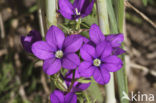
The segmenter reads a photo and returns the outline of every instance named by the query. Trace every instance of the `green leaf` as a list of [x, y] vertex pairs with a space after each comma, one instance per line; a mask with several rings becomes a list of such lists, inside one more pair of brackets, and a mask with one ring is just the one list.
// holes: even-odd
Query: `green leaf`
[[97, 103], [102, 103], [104, 98], [103, 98], [100, 88], [96, 82], [92, 79], [91, 85], [90, 86], [87, 90], [88, 94], [92, 99], [92, 101], [96, 100]]
[[86, 25], [90, 26], [95, 23], [97, 24], [97, 18], [93, 16], [89, 15], [88, 16], [82, 19], [82, 23], [83, 21]]
[[[117, 78], [117, 83], [119, 92], [120, 102], [121, 103], [129, 103], [129, 101], [125, 99], [124, 100], [122, 99], [123, 93], [123, 91], [127, 93], [128, 95], [128, 90], [127, 79], [125, 67], [125, 61], [124, 57], [125, 59], [124, 55], [121, 55], [120, 59], [121, 58], [123, 62], [123, 66], [120, 70], [115, 73]], [[117, 0], [119, 1], [114, 0], [114, 2], [113, 2], [115, 6], [117, 21], [118, 29], [119, 33], [123, 33], [124, 18], [124, 12], [125, 14], [124, 9], [124, 0]], [[122, 48], [124, 47], [122, 43]]]
[[91, 80], [83, 78], [79, 78], [77, 81], [81, 83], [90, 83], [91, 81]]
[[62, 80], [59, 76], [59, 74], [54, 74], [56, 75], [51, 76], [51, 78], [57, 88], [63, 91], [67, 91], [67, 86], [64, 80]]
[[145, 7], [146, 5], [147, 7], [148, 1], [148, 0], [142, 0], [143, 3]]
[[117, 23], [114, 11], [112, 3], [112, 0], [107, 0], [107, 8], [110, 21], [111, 26], [110, 24], [111, 28], [110, 33], [116, 33], [114, 34], [118, 33], [117, 24]]

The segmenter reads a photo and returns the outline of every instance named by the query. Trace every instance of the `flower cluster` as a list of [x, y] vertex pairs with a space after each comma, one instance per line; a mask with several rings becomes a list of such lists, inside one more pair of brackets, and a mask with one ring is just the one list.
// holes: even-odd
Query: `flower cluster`
[[[55, 26], [51, 26], [47, 32], [44, 42], [41, 36], [37, 31], [31, 31], [27, 37], [21, 37], [21, 41], [24, 48], [27, 52], [32, 53], [38, 58], [44, 61], [43, 66], [43, 70], [46, 74], [51, 76], [58, 75], [58, 78], [61, 78], [61, 86], [63, 86], [64, 90], [59, 89], [59, 87], [51, 93], [50, 97], [51, 103], [77, 103], [77, 97], [76, 93], [82, 91], [86, 89], [90, 86], [91, 82], [83, 83], [78, 80], [83, 79], [89, 81], [92, 76], [96, 82], [102, 85], [107, 84], [110, 79], [110, 72], [115, 72], [122, 68], [123, 64], [121, 60], [118, 56], [126, 52], [121, 48], [121, 44], [124, 39], [123, 34], [112, 34], [105, 37], [98, 25], [92, 24], [89, 30], [89, 38], [84, 37], [80, 34], [77, 34], [66, 36], [62, 30]], [[59, 8], [60, 6], [59, 12], [66, 18], [72, 20], [76, 20], [84, 17], [90, 14], [93, 7], [94, 1], [86, 0], [75, 0], [72, 5], [68, 0], [59, 0]], [[63, 76], [62, 70], [68, 71]]]
[[92, 0], [90, 3], [90, 0], [74, 0], [74, 3], [72, 4], [68, 1], [70, 0], [59, 0], [59, 8], [60, 8], [59, 12], [66, 18], [70, 20], [75, 20], [80, 18], [84, 18], [84, 17], [89, 15], [91, 13], [93, 6], [95, 0]]

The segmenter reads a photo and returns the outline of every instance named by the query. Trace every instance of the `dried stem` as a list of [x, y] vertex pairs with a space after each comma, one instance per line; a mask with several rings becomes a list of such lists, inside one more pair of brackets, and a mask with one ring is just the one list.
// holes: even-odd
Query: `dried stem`
[[50, 93], [50, 91], [46, 81], [46, 78], [43, 72], [42, 71], [41, 78], [41, 82], [43, 87], [46, 94], [49, 95]]
[[142, 18], [148, 22], [155, 28], [156, 28], [156, 24], [144, 14], [140, 11], [127, 1], [125, 1], [125, 6], [126, 6], [133, 9], [135, 12], [139, 14]]
[[3, 20], [1, 12], [0, 13], [0, 26], [1, 34], [1, 38], [5, 38], [5, 32]]

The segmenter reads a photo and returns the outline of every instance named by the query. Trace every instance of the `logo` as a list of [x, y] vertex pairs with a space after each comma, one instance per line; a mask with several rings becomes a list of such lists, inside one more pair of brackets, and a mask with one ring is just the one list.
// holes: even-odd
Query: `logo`
[[121, 99], [124, 100], [125, 99], [131, 101], [136, 101], [141, 102], [146, 101], [150, 102], [155, 101], [155, 97], [154, 94], [143, 94], [139, 91], [136, 93], [133, 92], [133, 90], [130, 94], [130, 96], [128, 96], [128, 94], [124, 91], [123, 90], [123, 95]]

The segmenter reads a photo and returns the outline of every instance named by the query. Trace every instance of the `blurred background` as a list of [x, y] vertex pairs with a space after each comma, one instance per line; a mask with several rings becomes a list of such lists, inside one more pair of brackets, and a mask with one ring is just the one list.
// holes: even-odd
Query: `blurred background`
[[[0, 0], [0, 103], [49, 103], [49, 95], [51, 92], [52, 85], [49, 78], [43, 73], [42, 66], [42, 62], [36, 62], [36, 59], [23, 50], [20, 40], [21, 35], [25, 35], [29, 33], [30, 30], [34, 29], [40, 31], [39, 27], [37, 5], [37, 0]], [[126, 8], [126, 12], [125, 16], [126, 20], [125, 25], [125, 43], [126, 57], [125, 55], [127, 74], [128, 78], [129, 94], [132, 90], [136, 93], [139, 91], [144, 94], [154, 94], [156, 99], [156, 0], [129, 0], [130, 5], [125, 3]], [[103, 86], [99, 86], [97, 87], [93, 85], [86, 91], [89, 92], [90, 97], [93, 98], [97, 97], [97, 103], [103, 103], [105, 95], [105, 92]], [[96, 8], [94, 7], [93, 13], [82, 21], [89, 27], [93, 22], [96, 22]], [[140, 102], [143, 103], [156, 103], [155, 99], [155, 102]], [[59, 16], [58, 18], [59, 22], [63, 19]], [[151, 19], [146, 19], [146, 16]], [[118, 95], [117, 96], [117, 100], [119, 100]], [[134, 103], [140, 103], [138, 102], [131, 102]], [[65, 23], [64, 25], [68, 27]]]

